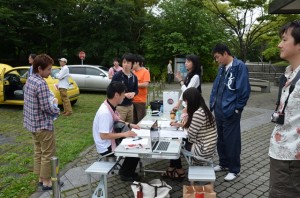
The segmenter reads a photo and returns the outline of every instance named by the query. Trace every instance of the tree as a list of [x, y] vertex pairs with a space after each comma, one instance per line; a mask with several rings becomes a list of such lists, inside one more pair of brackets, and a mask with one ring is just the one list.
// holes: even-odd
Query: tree
[[226, 43], [230, 44], [233, 50], [235, 49], [238, 56], [245, 61], [252, 46], [257, 39], [270, 32], [274, 31], [278, 27], [270, 22], [276, 17], [274, 16], [268, 15], [265, 13], [268, 3], [262, 0], [246, 0], [248, 1], [234, 0], [225, 1], [217, 0], [206, 0], [205, 3], [206, 8], [216, 15], [219, 19], [226, 27], [225, 32], [231, 36], [227, 39]]
[[[165, 73], [166, 65], [169, 59], [173, 59], [174, 57], [183, 56], [183, 57], [187, 54], [198, 54], [205, 68], [205, 72], [209, 71], [208, 67], [212, 67], [212, 60], [211, 50], [212, 48], [218, 40], [224, 38], [223, 34], [218, 29], [224, 26], [217, 22], [215, 17], [201, 6], [201, 2], [197, 1], [177, 0], [164, 0], [159, 5], [159, 13], [149, 18], [150, 21], [142, 40], [142, 44], [144, 48], [146, 56], [146, 60], [151, 63], [151, 66], [155, 67], [156, 75], [158, 76]], [[205, 74], [206, 80], [210, 80], [215, 77], [214, 73], [210, 76]]]

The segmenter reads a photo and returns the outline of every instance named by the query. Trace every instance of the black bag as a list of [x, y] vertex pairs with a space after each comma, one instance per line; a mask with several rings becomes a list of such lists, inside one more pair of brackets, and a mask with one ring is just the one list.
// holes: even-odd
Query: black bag
[[161, 100], [156, 100], [151, 102], [150, 101], [151, 110], [154, 111], [155, 110], [160, 111], [160, 108], [162, 104], [163, 106], [163, 101]]
[[[131, 130], [131, 129], [125, 122], [121, 121], [116, 121], [114, 122], [113, 131], [116, 133], [120, 133], [125, 132]], [[115, 139], [116, 145], [119, 145], [123, 139], [124, 138], [117, 138], [119, 139]]]

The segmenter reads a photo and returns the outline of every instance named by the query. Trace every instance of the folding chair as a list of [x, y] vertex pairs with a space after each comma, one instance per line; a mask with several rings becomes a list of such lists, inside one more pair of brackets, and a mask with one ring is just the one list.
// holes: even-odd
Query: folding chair
[[[183, 147], [181, 151], [187, 162], [189, 166], [188, 174], [188, 178], [192, 186], [195, 181], [208, 182], [214, 183], [216, 178], [215, 173], [213, 166], [213, 157], [210, 159], [206, 159], [200, 156], [196, 156], [191, 152], [186, 150], [183, 145]], [[193, 158], [203, 162], [203, 164], [199, 165], [195, 165], [193, 161], [194, 161]]]

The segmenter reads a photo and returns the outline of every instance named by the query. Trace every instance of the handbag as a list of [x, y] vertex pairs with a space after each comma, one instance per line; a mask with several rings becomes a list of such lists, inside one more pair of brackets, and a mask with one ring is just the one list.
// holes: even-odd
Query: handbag
[[[114, 134], [115, 133], [119, 133], [126, 132], [132, 129], [123, 121], [115, 121], [113, 127]], [[123, 139], [123, 137], [121, 138], [115, 139], [116, 145], [119, 145]]]
[[206, 184], [208, 185], [200, 186], [190, 186], [184, 185], [183, 188], [183, 198], [216, 198], [216, 192], [214, 192], [212, 184]]
[[132, 192], [133, 190], [134, 196], [136, 198], [170, 198], [169, 191], [173, 188], [164, 181], [159, 179], [154, 179], [149, 182], [150, 183], [147, 183], [137, 182], [135, 180], [131, 186]]

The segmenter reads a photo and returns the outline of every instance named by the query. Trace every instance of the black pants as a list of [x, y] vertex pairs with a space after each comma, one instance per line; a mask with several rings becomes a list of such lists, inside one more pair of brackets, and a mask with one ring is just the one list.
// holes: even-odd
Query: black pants
[[[170, 167], [178, 169], [181, 169], [182, 168], [181, 159], [181, 158], [179, 158], [175, 160], [170, 160]], [[187, 139], [183, 139], [184, 142], [185, 140], [185, 149], [189, 151], [191, 151], [192, 145], [192, 143], [188, 142]]]
[[174, 74], [168, 74], [168, 84], [170, 84], [173, 80], [173, 78]]
[[277, 160], [270, 157], [270, 181], [269, 198], [290, 198], [299, 197], [300, 193], [300, 160]]
[[[139, 158], [131, 157], [126, 157], [124, 160], [123, 165], [122, 163], [121, 167], [119, 171], [119, 174], [122, 175], [129, 177], [129, 176], [133, 176], [135, 172], [137, 165], [140, 159]], [[103, 153], [99, 153], [103, 156], [108, 154], [112, 152], [111, 146], [107, 148], [109, 150]], [[113, 154], [110, 155], [106, 157], [115, 157], [115, 155]]]
[[124, 160], [124, 161], [119, 171], [119, 175], [124, 175], [122, 176], [130, 177], [134, 176], [136, 168], [140, 159], [139, 158], [131, 157], [126, 157]]
[[223, 167], [228, 168], [230, 173], [239, 173], [240, 171], [241, 165], [240, 161], [241, 147], [241, 129], [240, 127], [241, 113], [233, 113], [233, 114], [230, 118], [225, 118], [221, 109], [215, 108], [215, 116], [217, 128], [218, 137], [217, 140], [217, 149], [219, 157], [219, 165]]

